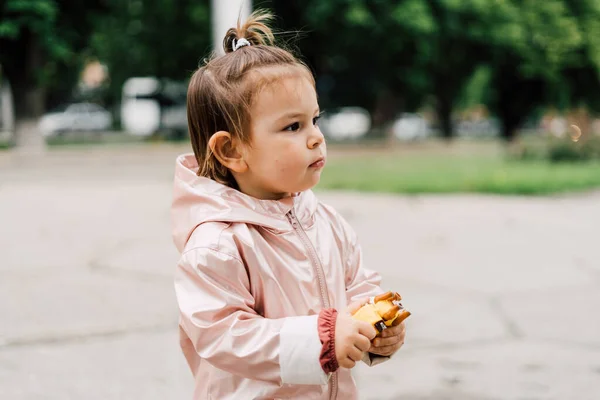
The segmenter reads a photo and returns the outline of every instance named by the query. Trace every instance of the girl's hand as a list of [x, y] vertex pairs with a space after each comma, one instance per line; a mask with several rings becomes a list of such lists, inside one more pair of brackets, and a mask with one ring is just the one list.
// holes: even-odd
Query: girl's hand
[[368, 351], [371, 353], [383, 356], [391, 356], [398, 350], [399, 350], [404, 343], [405, 337], [405, 324], [403, 320], [399, 325], [388, 328], [382, 331], [380, 336], [374, 339], [371, 347]]
[[351, 314], [357, 310], [369, 300], [365, 299], [348, 305], [346, 312], [338, 313], [336, 324], [335, 339], [335, 352], [337, 361], [340, 367], [349, 369], [354, 367], [357, 361], [361, 360], [365, 352], [371, 348], [371, 340], [375, 337], [377, 333], [374, 327], [367, 323], [352, 318]]

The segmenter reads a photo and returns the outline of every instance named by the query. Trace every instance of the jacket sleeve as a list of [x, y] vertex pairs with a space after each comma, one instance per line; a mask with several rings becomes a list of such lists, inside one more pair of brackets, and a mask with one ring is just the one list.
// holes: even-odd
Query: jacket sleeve
[[381, 277], [378, 272], [365, 268], [363, 264], [363, 258], [361, 246], [358, 242], [358, 237], [352, 228], [346, 222], [345, 224], [347, 247], [345, 279], [346, 281], [346, 295], [348, 304], [361, 298], [368, 297], [373, 297], [385, 292], [380, 288], [381, 281]]
[[[355, 232], [346, 222], [345, 224], [346, 236], [348, 244], [348, 252], [346, 270], [346, 292], [348, 304], [359, 299], [367, 297], [374, 297], [384, 292], [380, 287], [381, 281], [381, 277], [378, 272], [365, 268], [363, 264], [363, 259], [362, 250]], [[365, 353], [362, 361], [370, 366], [374, 366], [390, 359], [390, 356], [382, 356], [370, 353]]]
[[192, 343], [198, 355], [217, 368], [245, 378], [283, 384], [296, 384], [319, 385], [328, 383], [329, 376], [321, 368], [319, 358], [322, 346], [318, 333], [317, 321], [318, 315], [268, 319], [261, 316], [254, 310], [254, 300], [250, 290], [250, 283], [244, 264], [238, 257], [210, 248], [195, 248], [183, 254], [178, 266], [175, 278], [175, 289], [180, 312], [181, 327]]

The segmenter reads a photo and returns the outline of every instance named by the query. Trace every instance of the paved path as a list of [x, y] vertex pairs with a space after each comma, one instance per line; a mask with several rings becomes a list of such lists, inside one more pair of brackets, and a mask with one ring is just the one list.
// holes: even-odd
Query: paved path
[[[382, 271], [386, 288], [401, 291], [414, 315], [407, 321], [408, 335], [404, 349], [385, 366], [355, 368], [362, 399], [464, 399], [468, 400], [515, 399], [600, 399], [600, 194], [547, 198], [507, 198], [487, 196], [436, 196], [416, 197], [331, 193], [320, 193], [321, 199], [337, 207], [353, 224], [362, 238], [366, 264]], [[177, 314], [171, 279], [177, 256], [169, 236], [169, 207], [173, 159], [182, 148], [161, 145], [123, 149], [97, 148], [80, 153], [62, 150], [32, 156], [0, 151], [0, 399], [14, 400], [117, 399], [190, 399], [191, 377], [179, 351], [176, 332]]]

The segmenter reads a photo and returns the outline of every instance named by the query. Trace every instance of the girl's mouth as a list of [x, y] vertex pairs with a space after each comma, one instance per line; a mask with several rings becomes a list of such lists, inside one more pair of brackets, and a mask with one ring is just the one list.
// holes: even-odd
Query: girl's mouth
[[324, 167], [325, 165], [325, 158], [322, 157], [320, 158], [308, 166], [311, 168], [315, 168], [319, 169]]

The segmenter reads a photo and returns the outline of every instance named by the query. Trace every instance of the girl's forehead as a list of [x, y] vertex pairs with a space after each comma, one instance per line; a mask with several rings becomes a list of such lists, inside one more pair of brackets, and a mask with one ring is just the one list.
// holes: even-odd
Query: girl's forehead
[[314, 89], [315, 83], [313, 76], [306, 67], [299, 65], [275, 65], [273, 66], [263, 67], [253, 71], [250, 73], [249, 78], [250, 84], [255, 87], [254, 92], [254, 96], [266, 90], [272, 90], [272, 87], [291, 86], [290, 81], [299, 82], [302, 80], [306, 80]]
[[275, 64], [271, 65], [263, 66], [257, 68], [250, 72], [250, 75], [263, 81], [266, 83], [278, 80], [282, 78], [296, 76], [303, 76], [313, 81], [313, 78], [311, 73], [308, 68], [301, 64]]
[[317, 104], [317, 100], [315, 88], [307, 78], [301, 75], [283, 77], [266, 85], [261, 91], [256, 94], [252, 107], [254, 110], [265, 109], [271, 112], [282, 112], [292, 108], [298, 111], [306, 109], [314, 109]]

